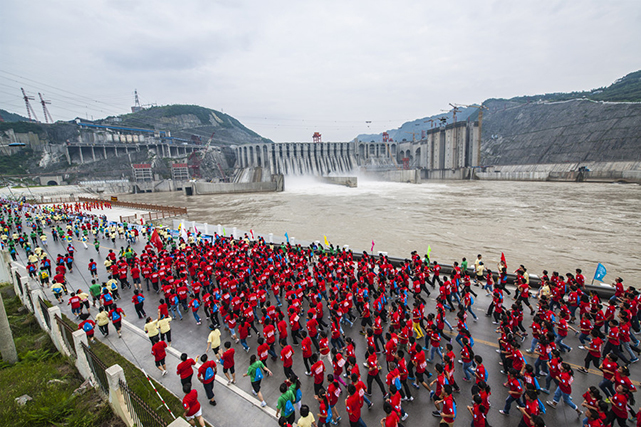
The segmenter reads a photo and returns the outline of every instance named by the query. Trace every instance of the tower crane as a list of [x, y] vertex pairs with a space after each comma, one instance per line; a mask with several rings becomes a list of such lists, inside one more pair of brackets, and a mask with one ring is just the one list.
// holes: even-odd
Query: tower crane
[[453, 120], [455, 124], [457, 122], [456, 115], [460, 110], [461, 109], [457, 106], [451, 103], [448, 104], [453, 107], [451, 111], [452, 111], [453, 116]]
[[407, 133], [412, 135], [413, 136], [412, 141], [415, 142], [416, 142], [415, 136], [416, 134], [416, 132], [412, 132], [404, 131], [404, 133]]
[[434, 126], [435, 120], [433, 119], [429, 119], [423, 122], [425, 123], [430, 122], [431, 124], [431, 128], [435, 127]]

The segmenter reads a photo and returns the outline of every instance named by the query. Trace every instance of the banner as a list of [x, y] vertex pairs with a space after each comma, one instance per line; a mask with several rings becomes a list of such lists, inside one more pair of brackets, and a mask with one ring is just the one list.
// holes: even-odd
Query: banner
[[605, 276], [606, 276], [607, 272], [606, 268], [600, 263], [598, 263], [597, 269], [596, 269], [594, 277], [594, 280], [602, 281]]
[[156, 248], [158, 252], [159, 251], [162, 250], [163, 246], [162, 242], [156, 229], [155, 228], [151, 236], [150, 241]]

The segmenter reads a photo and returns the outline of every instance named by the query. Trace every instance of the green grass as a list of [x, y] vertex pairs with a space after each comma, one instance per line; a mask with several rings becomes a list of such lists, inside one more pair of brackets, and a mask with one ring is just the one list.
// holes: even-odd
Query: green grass
[[[102, 401], [95, 389], [79, 396], [72, 396], [73, 391], [81, 385], [84, 381], [71, 361], [59, 354], [46, 332], [42, 331], [33, 315], [21, 305], [20, 299], [16, 298], [4, 299], [5, 306], [19, 357], [19, 362], [12, 366], [0, 360], [0, 426], [67, 426], [71, 427], [110, 426], [124, 426], [123, 422], [115, 416], [106, 402]], [[24, 406], [20, 406], [15, 402], [16, 398], [25, 394], [33, 398]], [[64, 381], [60, 383], [47, 384], [54, 379]]]

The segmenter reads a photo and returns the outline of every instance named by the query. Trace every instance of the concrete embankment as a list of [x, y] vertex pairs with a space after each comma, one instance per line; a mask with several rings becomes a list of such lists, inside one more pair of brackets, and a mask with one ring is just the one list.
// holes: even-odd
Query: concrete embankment
[[615, 182], [619, 181], [626, 182], [641, 183], [641, 162], [584, 162], [580, 163], [544, 164], [515, 165], [493, 166], [487, 168], [482, 172], [475, 172], [475, 178], [483, 180], [509, 180], [532, 181], [557, 181], [580, 182]]
[[421, 183], [421, 169], [395, 169], [391, 170], [379, 171], [378, 172], [372, 171], [364, 172], [370, 177], [377, 180], [389, 181], [391, 182], [410, 183], [417, 184]]
[[337, 185], [346, 186], [352, 188], [356, 188], [358, 184], [358, 178], [353, 176], [351, 177], [321, 177], [320, 180], [325, 183]]
[[234, 183], [218, 183], [196, 182], [185, 186], [185, 194], [189, 196], [194, 195], [223, 194], [240, 193], [269, 192], [283, 191], [284, 187], [284, 183], [282, 179], [269, 182]]

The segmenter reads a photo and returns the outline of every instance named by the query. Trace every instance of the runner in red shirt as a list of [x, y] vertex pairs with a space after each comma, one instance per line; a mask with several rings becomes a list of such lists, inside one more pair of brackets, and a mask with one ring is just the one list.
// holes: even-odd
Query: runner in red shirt
[[202, 409], [198, 399], [197, 391], [192, 389], [190, 383], [183, 385], [183, 391], [185, 395], [182, 402], [183, 404], [184, 412], [183, 414], [185, 418], [190, 424], [195, 426], [197, 420], [201, 427], [205, 427], [205, 422], [202, 416]]
[[345, 401], [346, 410], [349, 415], [349, 419], [351, 426], [359, 426], [365, 425], [361, 417], [361, 410], [363, 402], [358, 393], [354, 384], [350, 384], [348, 387], [348, 395], [349, 395]]
[[517, 407], [523, 415], [522, 423], [527, 427], [535, 427], [534, 418], [539, 415], [540, 409], [538, 399], [536, 392], [537, 391], [529, 390], [525, 394], [525, 407]]
[[294, 373], [292, 369], [294, 351], [291, 345], [288, 345], [286, 340], [284, 338], [279, 342], [282, 348], [280, 358], [283, 363], [285, 378], [290, 378]]
[[181, 353], [181, 363], [178, 364], [177, 369], [177, 375], [179, 375], [181, 379], [181, 383], [183, 386], [188, 383], [191, 383], [192, 378], [193, 374], [193, 370], [192, 366], [195, 366], [196, 362], [194, 359], [188, 357], [187, 353]]
[[318, 355], [314, 353], [310, 358], [310, 360], [312, 363], [311, 369], [311, 373], [314, 378], [314, 389], [315, 395], [318, 395], [320, 390], [323, 386], [325, 367], [323, 361], [319, 360]]
[[301, 331], [301, 335], [303, 338], [301, 342], [301, 347], [303, 359], [305, 367], [305, 374], [309, 376], [312, 375], [311, 370], [311, 365], [310, 361], [312, 354], [312, 348], [311, 350], [312, 343], [311, 339], [307, 335], [307, 331]]
[[166, 355], [166, 351], [167, 345], [164, 340], [160, 340], [153, 345], [151, 350], [155, 360], [155, 364], [161, 372], [163, 376], [167, 374], [165, 361]]
[[[228, 380], [228, 385], [235, 383], [235, 364], [234, 359], [235, 349], [231, 348], [231, 341], [227, 341], [223, 344], [226, 349], [221, 358], [223, 365], [223, 372]], [[231, 372], [231, 376], [229, 375]]]
[[389, 402], [385, 402], [383, 408], [387, 416], [381, 420], [381, 427], [398, 427], [401, 420], [397, 412]]
[[208, 360], [207, 354], [203, 354], [200, 358], [202, 365], [199, 367], [197, 376], [198, 380], [202, 383], [205, 390], [206, 395], [209, 400], [210, 405], [216, 406], [216, 402], [215, 397], [213, 390], [215, 382], [215, 376], [217, 372], [217, 368], [215, 360]]
[[368, 370], [367, 385], [367, 394], [370, 395], [371, 394], [372, 382], [376, 381], [380, 388], [383, 395], [387, 398], [387, 394], [385, 388], [379, 374], [381, 368], [378, 362], [375, 347], [369, 347], [367, 355], [367, 366]]

